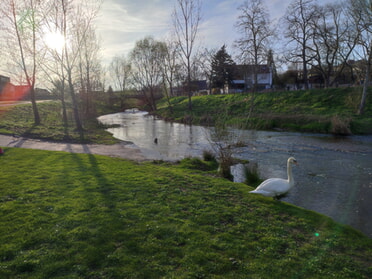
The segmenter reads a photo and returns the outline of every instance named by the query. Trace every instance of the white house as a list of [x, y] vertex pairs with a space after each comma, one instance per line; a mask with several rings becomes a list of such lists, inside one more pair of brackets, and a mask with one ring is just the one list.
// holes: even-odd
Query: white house
[[257, 90], [263, 90], [272, 88], [273, 82], [273, 73], [272, 68], [267, 65], [257, 65], [259, 66], [251, 65], [236, 65], [234, 68], [234, 74], [235, 78], [232, 82], [232, 84], [229, 89], [229, 93], [236, 92], [242, 92], [247, 91], [253, 88], [255, 81], [254, 77], [254, 73], [257, 72]]

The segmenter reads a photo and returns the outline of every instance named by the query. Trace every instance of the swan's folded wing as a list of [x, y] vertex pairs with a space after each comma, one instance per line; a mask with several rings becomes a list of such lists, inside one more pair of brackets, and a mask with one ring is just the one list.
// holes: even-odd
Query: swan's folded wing
[[270, 192], [274, 195], [282, 194], [288, 191], [289, 189], [289, 185], [287, 180], [279, 178], [272, 178], [266, 180], [257, 187], [255, 191], [261, 191]]

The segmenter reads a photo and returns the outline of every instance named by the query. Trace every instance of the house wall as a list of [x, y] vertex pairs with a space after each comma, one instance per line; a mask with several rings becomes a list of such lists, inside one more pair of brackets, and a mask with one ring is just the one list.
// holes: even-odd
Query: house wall
[[16, 98], [16, 88], [13, 84], [9, 82], [4, 85], [0, 93], [0, 100], [2, 101], [6, 101], [15, 100]]
[[272, 78], [272, 73], [266, 73], [264, 74], [258, 74], [258, 85], [264, 85], [266, 88], [267, 89], [271, 88], [272, 84], [273, 76]]
[[0, 75], [0, 94], [2, 93], [3, 89], [6, 85], [6, 84], [10, 82], [10, 78], [5, 76]]
[[[233, 83], [237, 87], [229, 91], [231, 92], [241, 92], [246, 88], [251, 88], [254, 84], [254, 75], [252, 74], [244, 80], [234, 80]], [[260, 73], [262, 74], [258, 74], [257, 78], [258, 86], [260, 87], [264, 87], [264, 89], [269, 89], [272, 87], [272, 83], [273, 77], [272, 73]]]

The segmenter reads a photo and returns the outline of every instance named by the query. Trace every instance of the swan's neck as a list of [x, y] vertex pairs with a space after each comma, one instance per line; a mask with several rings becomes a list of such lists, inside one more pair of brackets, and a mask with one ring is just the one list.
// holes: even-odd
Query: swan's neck
[[294, 180], [292, 174], [292, 165], [289, 161], [287, 164], [287, 168], [288, 180], [289, 184], [293, 186], [294, 184]]

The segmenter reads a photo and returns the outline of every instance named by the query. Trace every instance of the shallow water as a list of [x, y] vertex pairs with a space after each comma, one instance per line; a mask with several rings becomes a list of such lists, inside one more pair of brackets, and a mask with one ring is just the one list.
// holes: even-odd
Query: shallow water
[[[283, 200], [308, 209], [316, 211], [329, 216], [339, 222], [350, 225], [372, 237], [372, 136], [356, 136], [345, 138], [337, 138], [328, 135], [240, 130], [231, 130], [227, 141], [244, 143], [244, 147], [234, 148], [234, 156], [243, 159], [257, 162], [261, 178], [278, 177], [286, 178], [286, 161], [288, 157], [294, 156], [300, 164], [292, 170], [296, 182], [295, 186]], [[144, 156], [150, 159], [175, 160], [191, 156], [201, 156], [204, 150], [214, 151], [213, 130], [207, 128], [166, 122], [147, 115], [147, 113], [131, 110], [126, 112], [102, 116], [98, 119], [105, 124], [119, 124], [120, 127], [107, 129], [117, 138], [126, 141], [130, 141], [140, 148]]]

